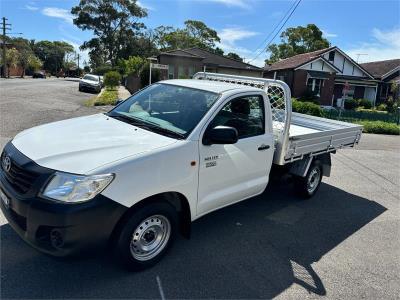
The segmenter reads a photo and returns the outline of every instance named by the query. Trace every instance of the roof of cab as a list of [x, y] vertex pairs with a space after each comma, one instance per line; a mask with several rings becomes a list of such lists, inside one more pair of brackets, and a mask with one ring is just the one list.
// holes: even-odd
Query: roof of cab
[[188, 79], [174, 79], [170, 80], [159, 81], [162, 83], [173, 85], [181, 86], [191, 88], [203, 90], [216, 93], [221, 93], [232, 90], [255, 91], [260, 91], [260, 89], [253, 87], [230, 83], [221, 82], [204, 80]]

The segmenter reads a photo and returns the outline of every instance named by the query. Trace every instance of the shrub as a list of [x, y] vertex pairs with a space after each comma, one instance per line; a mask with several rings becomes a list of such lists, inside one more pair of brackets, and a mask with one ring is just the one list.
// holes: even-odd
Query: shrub
[[346, 99], [344, 103], [344, 108], [349, 110], [353, 110], [358, 107], [358, 103], [357, 100], [353, 99]]
[[104, 76], [104, 83], [106, 87], [110, 89], [114, 89], [115, 87], [119, 86], [121, 80], [121, 76], [118, 72], [114, 71], [108, 71]]
[[366, 109], [371, 109], [372, 107], [372, 103], [367, 99], [358, 99], [357, 102], [358, 102], [358, 106], [360, 107], [364, 107]]
[[380, 121], [356, 121], [355, 123], [365, 126], [363, 132], [368, 133], [382, 134], [395, 135], [400, 135], [400, 126], [395, 124], [396, 123], [391, 123]]
[[376, 110], [381, 111], [387, 111], [387, 105], [383, 103], [379, 104], [376, 108]]
[[314, 103], [310, 102], [302, 102], [295, 99], [292, 99], [292, 110], [299, 113], [311, 115], [319, 117], [322, 117], [323, 115], [323, 109], [318, 105]]
[[399, 98], [395, 99], [394, 100], [393, 96], [389, 96], [386, 102], [388, 112], [394, 113], [397, 112], [398, 108], [400, 105], [400, 100]]

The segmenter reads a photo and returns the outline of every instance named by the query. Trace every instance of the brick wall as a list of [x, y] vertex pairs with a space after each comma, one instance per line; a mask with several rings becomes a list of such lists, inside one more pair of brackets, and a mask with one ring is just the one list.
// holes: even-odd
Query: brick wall
[[295, 98], [301, 97], [306, 90], [307, 88], [306, 82], [307, 80], [307, 71], [305, 70], [296, 70], [295, 72], [294, 70], [293, 82], [292, 89], [291, 87], [292, 93], [292, 97], [297, 97]]

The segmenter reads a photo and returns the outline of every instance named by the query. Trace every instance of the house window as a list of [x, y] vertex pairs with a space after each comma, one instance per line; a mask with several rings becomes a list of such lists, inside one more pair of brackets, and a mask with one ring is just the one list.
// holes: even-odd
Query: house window
[[170, 79], [174, 79], [174, 65], [169, 65], [168, 68], [168, 78]]
[[335, 51], [331, 51], [330, 53], [329, 51], [329, 61], [332, 62], [334, 61], [335, 55]]
[[309, 90], [313, 92], [315, 95], [319, 97], [320, 95], [321, 88], [323, 80], [321, 79], [313, 78], [309, 78], [307, 82], [307, 86]]

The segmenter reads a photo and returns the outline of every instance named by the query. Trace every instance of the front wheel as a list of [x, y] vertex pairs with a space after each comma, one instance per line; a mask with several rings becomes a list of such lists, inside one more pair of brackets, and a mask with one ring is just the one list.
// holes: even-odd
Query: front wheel
[[314, 161], [311, 165], [305, 177], [300, 177], [296, 176], [295, 179], [295, 189], [298, 194], [303, 198], [310, 198], [315, 195], [315, 194], [319, 188], [322, 178], [322, 167], [319, 161]]
[[175, 237], [177, 229], [177, 213], [174, 207], [167, 203], [161, 202], [159, 203], [153, 203], [141, 208], [132, 214], [128, 221], [124, 224], [117, 240], [116, 249], [116, 255], [120, 262], [127, 268], [134, 271], [142, 270], [150, 267], [156, 264], [166, 252]]

